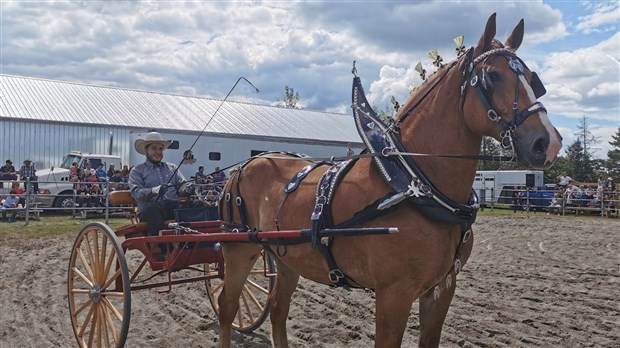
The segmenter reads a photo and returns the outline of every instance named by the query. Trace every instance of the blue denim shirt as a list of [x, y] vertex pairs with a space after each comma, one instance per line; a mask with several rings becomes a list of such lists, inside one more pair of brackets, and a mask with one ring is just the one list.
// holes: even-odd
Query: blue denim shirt
[[170, 180], [176, 168], [175, 164], [162, 162], [156, 164], [147, 160], [145, 162], [135, 167], [130, 171], [128, 183], [133, 197], [137, 201], [138, 213], [147, 203], [156, 201], [157, 195], [151, 192], [153, 187], [169, 183], [174, 186], [168, 187], [162, 199], [179, 201], [177, 193], [177, 187], [186, 181], [181, 172], [177, 171], [174, 177]]

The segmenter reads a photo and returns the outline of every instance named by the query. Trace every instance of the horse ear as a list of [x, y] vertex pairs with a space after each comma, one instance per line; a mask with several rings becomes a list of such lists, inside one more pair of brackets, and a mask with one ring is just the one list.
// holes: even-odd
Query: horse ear
[[504, 44], [505, 46], [510, 48], [516, 51], [520, 46], [522, 42], [524, 34], [524, 21], [522, 18], [520, 21], [514, 29], [510, 36], [507, 38]]
[[485, 30], [480, 39], [474, 51], [474, 56], [476, 57], [480, 55], [490, 49], [492, 41], [496, 34], [496, 13], [493, 13], [489, 18], [486, 25]]

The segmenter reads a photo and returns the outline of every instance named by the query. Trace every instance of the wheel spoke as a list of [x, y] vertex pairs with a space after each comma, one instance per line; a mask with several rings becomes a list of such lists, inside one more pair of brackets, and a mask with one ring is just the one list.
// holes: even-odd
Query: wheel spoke
[[101, 293], [102, 296], [122, 297], [124, 296], [124, 294], [123, 292], [107, 291], [106, 291]]
[[96, 267], [95, 269], [96, 264], [94, 260], [94, 256], [93, 253], [89, 236], [89, 232], [84, 235], [83, 241], [85, 241], [87, 252], [89, 259], [90, 262], [88, 264], [92, 266], [91, 270], [93, 274], [92, 279], [95, 279], [96, 275]]
[[269, 290], [266, 288], [262, 286], [254, 281], [253, 281], [248, 278], [246, 281], [246, 283], [249, 283], [253, 287], [258, 290], [264, 293], [265, 294], [269, 294]]
[[250, 288], [245, 285], [244, 284], [242, 295], [244, 295], [244, 300], [245, 298], [245, 294], [247, 294], [247, 295], [251, 300], [262, 312], [263, 308], [261, 304], [257, 298], [254, 295], [250, 289]]
[[102, 307], [107, 322], [109, 327], [112, 332], [112, 336], [114, 340], [115, 343], [118, 343], [119, 338], [118, 333], [115, 326], [112, 318], [108, 309], [107, 305]]
[[216, 287], [212, 288], [211, 293], [212, 297], [213, 296], [220, 291], [221, 287], [222, 288], [224, 284], [224, 282], [219, 283]]
[[123, 317], [114, 306], [108, 299], [104, 297], [104, 298], [101, 299], [104, 304], [109, 308], [121, 323], [122, 325], [123, 321]]
[[[111, 268], [112, 264], [115, 259], [116, 253], [115, 249], [112, 248], [105, 267], [103, 274], [103, 276], [101, 280], [102, 282], [106, 280], [106, 278], [108, 275]], [[102, 287], [105, 289], [106, 287], [107, 286]]]
[[82, 263], [82, 264], [86, 270], [86, 271], [89, 275], [91, 279], [94, 279], [94, 275], [92, 270], [85, 257], [81, 248], [78, 248], [77, 251], [79, 257]]
[[100, 348], [102, 347], [102, 342], [103, 326], [103, 322], [101, 316], [101, 310], [99, 310], [101, 306], [99, 305], [98, 304], [97, 317], [97, 347]]
[[[244, 285], [244, 289], [241, 294], [241, 297], [244, 307], [249, 318], [250, 323], [254, 322], [254, 317], [251, 309], [247, 300], [245, 292], [249, 290]], [[240, 313], [241, 311], [241, 306], [239, 309]], [[250, 296], [251, 299], [254, 296]], [[254, 301], [255, 303], [255, 297], [254, 299], [253, 303]]]
[[[107, 235], [103, 234], [102, 233], [101, 250], [101, 257], [99, 261], [99, 265], [103, 267], [103, 265], [106, 265], [106, 255], [107, 249], [108, 239]], [[106, 276], [105, 269], [102, 268], [98, 279], [97, 280], [98, 284], [104, 281]]]
[[102, 286], [101, 288], [103, 289], [107, 289], [110, 284], [114, 281], [120, 276], [122, 276], [122, 270], [119, 268]]
[[78, 307], [72, 315], [76, 317], [80, 314], [79, 313], [83, 311], [87, 306], [92, 304], [92, 299], [88, 298], [88, 300]]
[[79, 337], [83, 337], [84, 333], [84, 331], [88, 325], [89, 323], [96, 306], [94, 305], [92, 306], [91, 306], [85, 318], [79, 331], [77, 336]]
[[97, 234], [95, 229], [94, 246], [95, 255], [94, 258], [95, 262], [93, 265], [95, 269], [95, 280], [98, 280], [101, 276], [102, 271], [101, 266], [100, 259], [99, 238]]
[[98, 307], [96, 304], [94, 307], [93, 305], [94, 311], [94, 313], [92, 317], [92, 321], [90, 327], [88, 343], [88, 347], [92, 347], [94, 336], [95, 338], [96, 332], [96, 328], [98, 312]]
[[92, 289], [94, 286], [94, 284], [81, 272], [76, 268], [78, 267], [73, 267], [73, 271]]

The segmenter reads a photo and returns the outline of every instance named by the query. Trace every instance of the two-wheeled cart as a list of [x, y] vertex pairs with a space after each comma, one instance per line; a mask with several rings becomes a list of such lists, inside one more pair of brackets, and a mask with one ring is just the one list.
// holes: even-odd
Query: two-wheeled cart
[[[215, 313], [219, 315], [218, 296], [222, 290], [225, 270], [221, 244], [227, 242], [259, 242], [263, 240], [310, 239], [310, 230], [243, 232], [222, 228], [226, 224], [221, 221], [173, 222], [157, 236], [147, 236], [147, 223], [133, 221], [115, 231], [103, 223], [95, 222], [85, 225], [78, 234], [71, 252], [68, 274], [68, 295], [70, 316], [74, 333], [80, 347], [124, 347], [128, 332], [131, 312], [131, 292], [144, 289], [156, 289], [160, 291], [169, 291], [173, 285], [194, 282], [204, 282], [209, 300]], [[250, 332], [258, 328], [265, 320], [269, 311], [269, 294], [275, 282], [275, 263], [264, 249], [246, 281], [239, 300], [239, 309], [232, 327], [240, 332]], [[333, 231], [323, 230], [326, 234], [355, 235], [396, 232], [396, 229], [345, 229]], [[117, 191], [110, 194], [111, 205], [128, 204], [134, 203], [128, 191]]]

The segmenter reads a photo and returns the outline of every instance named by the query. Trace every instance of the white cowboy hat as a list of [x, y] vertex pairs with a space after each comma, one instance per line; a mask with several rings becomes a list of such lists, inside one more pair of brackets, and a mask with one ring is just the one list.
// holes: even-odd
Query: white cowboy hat
[[169, 147], [172, 143], [172, 141], [163, 140], [161, 134], [157, 132], [150, 132], [146, 134], [145, 139], [140, 139], [136, 140], [134, 146], [137, 152], [141, 154], [145, 155], [147, 146], [155, 143], [159, 143], [163, 145], [165, 149]]

